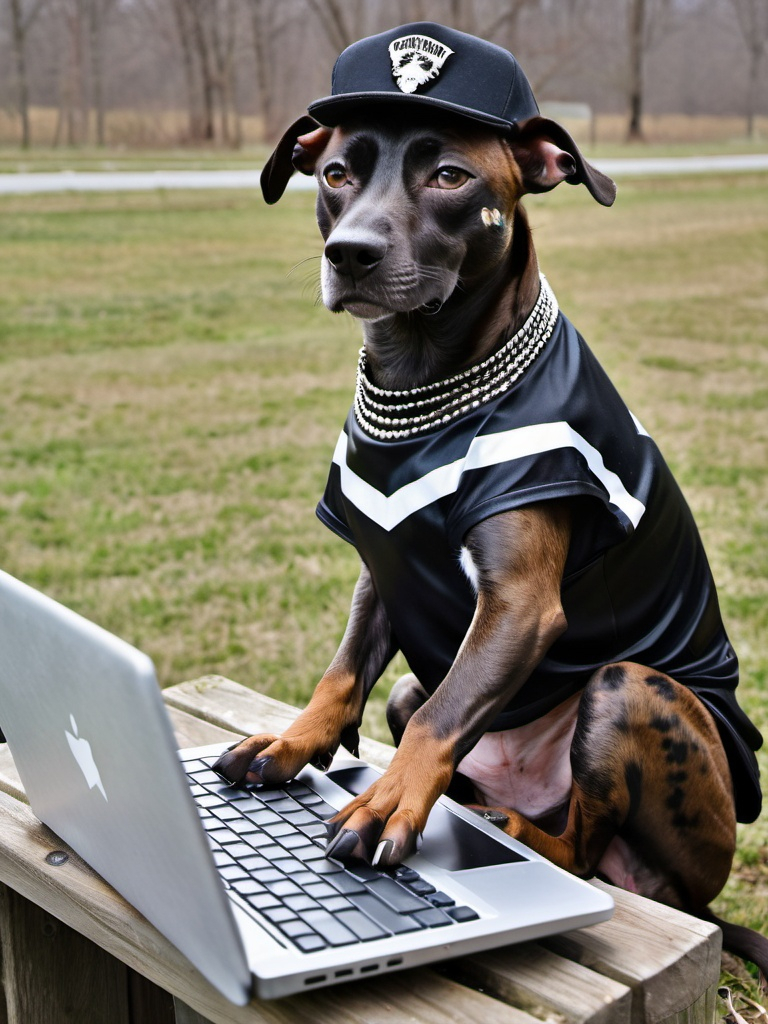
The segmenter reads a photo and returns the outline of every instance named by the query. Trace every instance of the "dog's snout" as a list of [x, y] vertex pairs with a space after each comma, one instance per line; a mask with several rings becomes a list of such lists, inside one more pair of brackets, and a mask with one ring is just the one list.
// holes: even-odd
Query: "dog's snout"
[[362, 278], [376, 267], [383, 259], [387, 251], [387, 243], [382, 237], [369, 232], [348, 230], [344, 232], [333, 232], [325, 247], [325, 257], [339, 274], [356, 279]]

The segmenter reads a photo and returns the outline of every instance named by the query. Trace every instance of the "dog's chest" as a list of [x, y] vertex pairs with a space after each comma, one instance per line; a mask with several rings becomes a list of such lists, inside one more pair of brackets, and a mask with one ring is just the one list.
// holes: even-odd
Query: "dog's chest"
[[473, 782], [480, 802], [487, 806], [512, 808], [533, 819], [545, 816], [558, 809], [570, 795], [572, 781], [570, 753], [580, 697], [577, 693], [547, 714], [526, 726], [485, 734], [458, 766], [458, 770]]

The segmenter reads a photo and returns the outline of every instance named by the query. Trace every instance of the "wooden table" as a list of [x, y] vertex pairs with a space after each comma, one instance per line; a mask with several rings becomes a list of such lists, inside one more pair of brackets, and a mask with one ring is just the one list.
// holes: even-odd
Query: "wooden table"
[[[225, 1001], [150, 924], [31, 814], [7, 748], [1, 746], [0, 763], [0, 936], [6, 1008], [0, 999], [0, 1016], [13, 1024], [267, 1024], [376, 1024], [380, 1022], [518, 1024], [589, 1022], [593, 1024], [700, 1024], [715, 1021], [720, 958], [720, 929], [632, 895], [613, 889], [617, 907], [613, 920], [580, 931], [454, 961], [435, 969], [419, 968], [271, 1002], [237, 1008]], [[165, 697], [180, 747], [231, 740], [255, 731], [280, 731], [296, 714], [296, 710], [220, 677], [208, 677], [166, 689]], [[365, 739], [361, 754], [374, 763], [387, 764], [393, 749]]]

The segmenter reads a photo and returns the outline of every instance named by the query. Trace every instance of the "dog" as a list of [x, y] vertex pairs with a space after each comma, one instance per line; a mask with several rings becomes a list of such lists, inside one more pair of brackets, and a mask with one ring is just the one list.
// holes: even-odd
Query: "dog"
[[736, 821], [756, 818], [761, 800], [755, 755], [762, 738], [736, 703], [737, 660], [723, 628], [711, 574], [692, 516], [654, 442], [625, 406], [542, 278], [521, 198], [566, 183], [581, 184], [605, 207], [614, 203], [615, 184], [588, 163], [563, 127], [541, 116], [528, 83], [512, 54], [481, 40], [432, 23], [418, 23], [360, 41], [343, 53], [334, 70], [333, 91], [287, 131], [261, 175], [264, 196], [276, 203], [295, 170], [318, 178], [317, 218], [325, 242], [321, 276], [322, 302], [333, 312], [347, 311], [362, 321], [364, 339], [353, 406], [337, 446], [319, 517], [360, 552], [362, 562], [345, 637], [306, 708], [282, 736], [253, 736], [222, 755], [215, 768], [230, 783], [280, 784], [310, 763], [325, 769], [340, 744], [355, 752], [365, 699], [398, 648], [413, 671], [393, 687], [386, 713], [398, 749], [386, 774], [329, 822], [328, 855], [390, 869], [417, 848], [431, 807], [449, 789], [507, 832], [565, 869], [585, 877], [598, 874], [623, 887], [719, 923], [729, 946], [768, 973], [768, 940], [714, 918], [706, 908], [726, 882], [734, 855]]

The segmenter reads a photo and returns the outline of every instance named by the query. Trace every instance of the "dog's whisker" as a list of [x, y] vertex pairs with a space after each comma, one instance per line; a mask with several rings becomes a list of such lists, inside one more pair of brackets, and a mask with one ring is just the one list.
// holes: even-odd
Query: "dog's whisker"
[[295, 264], [291, 267], [286, 276], [289, 278], [299, 269], [305, 267], [307, 263], [312, 263], [316, 261], [319, 263], [322, 257], [318, 255], [312, 255], [314, 256], [309, 256]]

